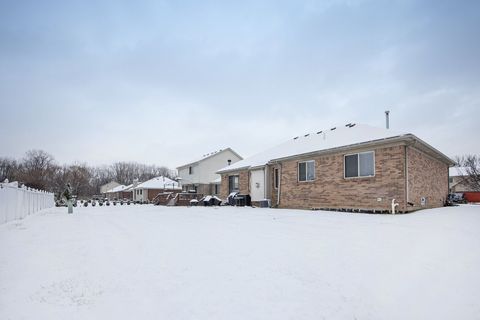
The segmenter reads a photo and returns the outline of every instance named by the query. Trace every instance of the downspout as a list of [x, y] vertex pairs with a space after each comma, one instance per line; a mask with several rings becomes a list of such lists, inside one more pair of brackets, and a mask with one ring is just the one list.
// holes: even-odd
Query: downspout
[[278, 207], [280, 203], [281, 186], [282, 167], [282, 165], [280, 162], [279, 167], [278, 181], [277, 196], [277, 202], [276, 206]]

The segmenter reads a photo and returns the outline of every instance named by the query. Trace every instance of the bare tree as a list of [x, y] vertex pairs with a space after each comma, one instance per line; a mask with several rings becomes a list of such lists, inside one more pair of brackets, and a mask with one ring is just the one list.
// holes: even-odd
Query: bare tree
[[53, 183], [51, 187], [53, 191], [57, 194], [61, 194], [65, 190], [65, 186], [66, 186], [68, 182], [71, 186], [73, 194], [80, 196], [86, 196], [91, 195], [95, 193], [91, 186], [91, 171], [86, 164], [75, 164], [71, 165], [64, 165], [55, 169]]
[[464, 167], [465, 172], [466, 174], [463, 178], [462, 183], [467, 186], [474, 191], [480, 191], [480, 156], [474, 155], [467, 155], [460, 157], [456, 157], [456, 161], [458, 166]]
[[19, 170], [18, 179], [26, 185], [33, 188], [46, 190], [51, 192], [53, 184], [52, 184], [56, 166], [53, 156], [42, 150], [31, 150], [26, 152], [25, 156], [20, 163]]
[[9, 158], [0, 158], [0, 182], [3, 182], [6, 178], [10, 181], [14, 181], [16, 178], [17, 173], [18, 169], [18, 164], [16, 160]]
[[132, 183], [134, 179], [138, 179], [140, 181], [144, 181], [154, 178], [152, 177], [163, 176], [173, 178], [174, 176], [174, 172], [166, 167], [161, 167], [153, 165], [149, 165], [141, 164], [134, 162], [116, 162], [111, 167], [114, 176], [113, 179], [119, 183], [126, 185]]
[[90, 167], [83, 163], [76, 163], [72, 165], [67, 165], [59, 166], [51, 155], [44, 151], [40, 150], [29, 150], [19, 163], [13, 159], [0, 158], [0, 182], [7, 178], [12, 181], [17, 180], [30, 187], [54, 192], [57, 194], [63, 192], [67, 183], [71, 184], [74, 194], [81, 196], [89, 196], [99, 193], [100, 186], [113, 180], [126, 185], [131, 184], [136, 178], [140, 181], [145, 181], [157, 176], [165, 176], [171, 178], [175, 177], [175, 172], [166, 167], [153, 165], [147, 165], [134, 162], [118, 162], [108, 166], [102, 166]]

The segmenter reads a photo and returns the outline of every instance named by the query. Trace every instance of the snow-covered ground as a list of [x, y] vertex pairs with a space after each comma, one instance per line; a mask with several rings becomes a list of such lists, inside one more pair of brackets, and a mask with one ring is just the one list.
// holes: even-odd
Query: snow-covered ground
[[407, 215], [380, 215], [245, 208], [197, 208], [132, 206], [76, 208], [74, 215], [66, 215], [66, 208], [55, 208], [18, 221], [0, 225], [0, 319], [305, 319], [480, 319], [480, 206], [467, 206], [429, 210]]

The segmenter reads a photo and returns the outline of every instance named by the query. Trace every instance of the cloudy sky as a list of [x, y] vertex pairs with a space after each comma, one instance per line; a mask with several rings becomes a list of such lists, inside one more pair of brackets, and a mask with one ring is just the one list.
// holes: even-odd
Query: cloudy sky
[[230, 146], [245, 157], [294, 136], [352, 122], [384, 126], [384, 110], [391, 109], [391, 127], [396, 130], [412, 132], [450, 156], [467, 153], [480, 153], [480, 1], [333, 1], [140, 1], [1, 1], [0, 6], [0, 156], [20, 157], [31, 148], [48, 150], [61, 163], [79, 161], [100, 165], [122, 160], [175, 167], [207, 152]]

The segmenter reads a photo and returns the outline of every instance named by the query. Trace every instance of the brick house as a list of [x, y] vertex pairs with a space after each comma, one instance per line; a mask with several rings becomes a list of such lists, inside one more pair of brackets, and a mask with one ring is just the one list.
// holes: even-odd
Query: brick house
[[122, 185], [117, 186], [111, 189], [106, 192], [106, 197], [110, 200], [116, 200], [127, 199], [131, 200], [132, 198], [132, 190], [133, 184], [132, 184], [128, 186]]
[[163, 176], [159, 176], [151, 179], [145, 182], [139, 184], [133, 188], [133, 201], [140, 201], [144, 202], [151, 201], [160, 193], [167, 192], [174, 192], [178, 193], [182, 190], [178, 182], [175, 181]]
[[450, 172], [449, 183], [450, 193], [463, 193], [465, 198], [469, 202], [476, 202], [474, 203], [480, 202], [480, 191], [472, 188], [466, 181], [468, 174], [468, 169], [464, 167], [451, 167]]
[[243, 159], [240, 155], [230, 148], [226, 148], [206, 154], [201, 157], [181, 166], [177, 167], [178, 175], [181, 179], [182, 188], [184, 192], [193, 192], [206, 195], [218, 195], [220, 192], [220, 188], [221, 176], [215, 172], [224, 167], [235, 163]]
[[218, 171], [221, 175], [221, 195], [224, 199], [232, 190], [251, 195], [253, 205], [263, 200], [268, 200], [273, 207], [286, 208], [321, 209], [384, 212], [391, 211], [393, 198], [397, 204], [396, 210], [402, 212], [443, 206], [448, 194], [449, 168], [455, 163], [442, 153], [412, 134], [395, 132], [390, 130], [357, 124], [348, 125], [298, 137]]

